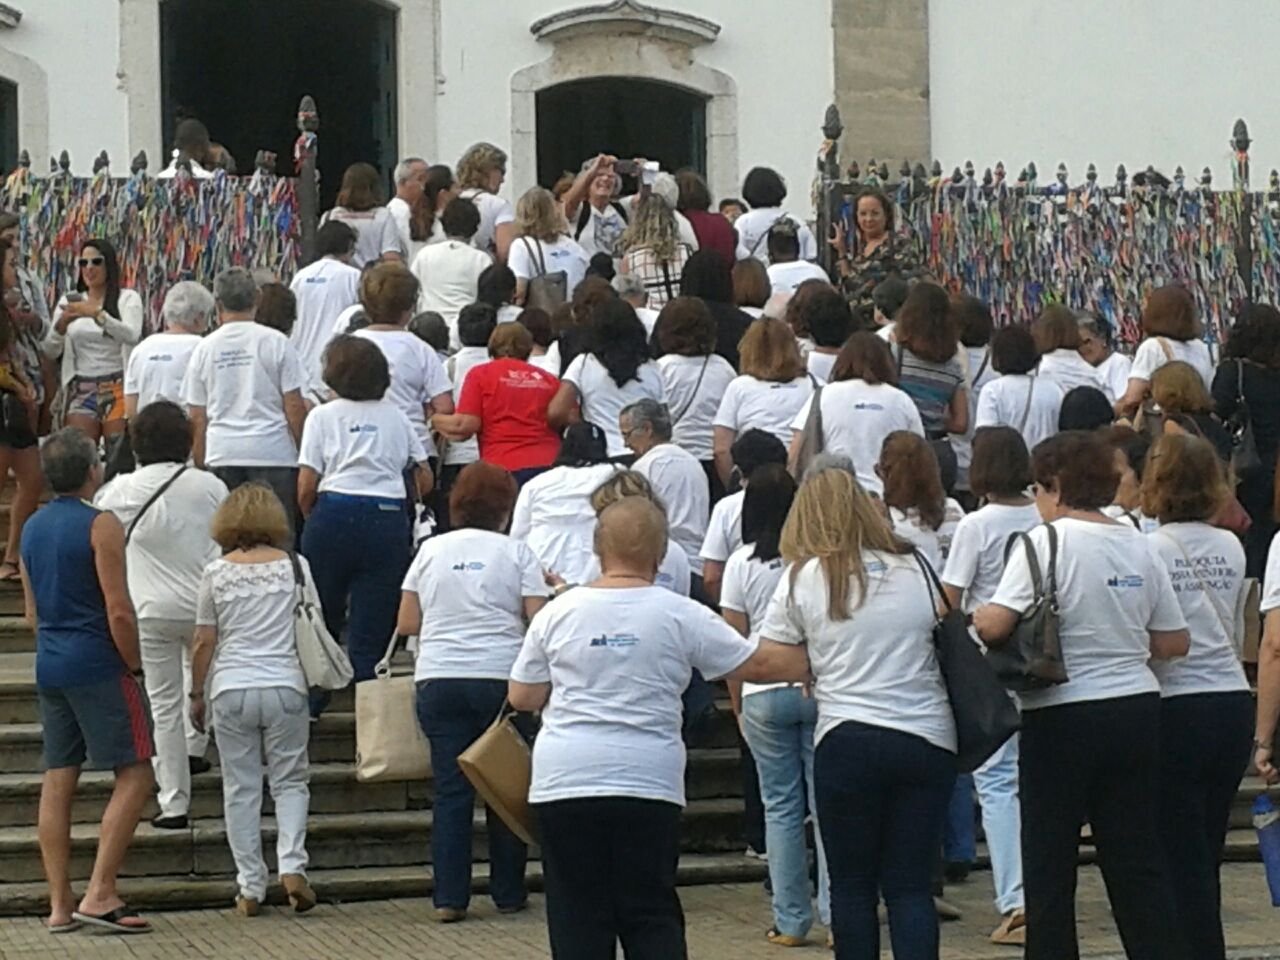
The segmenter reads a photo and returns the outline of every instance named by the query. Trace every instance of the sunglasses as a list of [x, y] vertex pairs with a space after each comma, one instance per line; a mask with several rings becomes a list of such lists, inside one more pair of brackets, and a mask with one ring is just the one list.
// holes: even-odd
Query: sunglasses
[[79, 268], [84, 268], [90, 266], [103, 266], [105, 262], [105, 258], [101, 256], [89, 258], [82, 257], [78, 261]]

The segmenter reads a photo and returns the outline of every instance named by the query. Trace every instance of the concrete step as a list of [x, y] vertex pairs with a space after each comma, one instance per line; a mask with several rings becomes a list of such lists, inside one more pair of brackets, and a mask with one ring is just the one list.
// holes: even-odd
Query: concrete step
[[[308, 875], [322, 903], [338, 903], [426, 896], [434, 888], [430, 867], [411, 865], [377, 868], [310, 869]], [[132, 905], [148, 911], [229, 907], [237, 893], [233, 874], [204, 877], [176, 875], [120, 879], [120, 894]], [[766, 863], [736, 853], [682, 855], [677, 882], [683, 886], [717, 883], [762, 882], [767, 874]], [[47, 889], [42, 880], [14, 883], [0, 883], [0, 916], [42, 914], [47, 908]], [[478, 895], [488, 889], [488, 863], [474, 863], [472, 873], [472, 889]], [[536, 859], [529, 862], [526, 875], [531, 891], [543, 890], [541, 863]], [[273, 888], [268, 893], [268, 902], [278, 905], [285, 903], [281, 890]]]
[[[16, 616], [21, 617], [23, 613], [23, 595], [22, 588], [20, 583], [0, 581], [0, 616]], [[0, 507], [0, 531], [7, 531], [7, 508]]]
[[[311, 866], [316, 870], [400, 866], [430, 863], [431, 810], [407, 810], [369, 813], [312, 813], [308, 823], [307, 849]], [[187, 831], [158, 830], [145, 823], [140, 825], [121, 871], [121, 876], [140, 877], [173, 875], [222, 876], [235, 871], [222, 819], [196, 820]], [[720, 853], [742, 849], [741, 834], [742, 803], [740, 799], [693, 800], [685, 809], [681, 849], [690, 853]], [[0, 828], [0, 876], [7, 882], [37, 881], [43, 876], [35, 828], [27, 826]], [[77, 824], [72, 827], [70, 873], [74, 881], [89, 877], [97, 844], [97, 824]], [[488, 857], [483, 811], [476, 810], [473, 858], [481, 861]], [[274, 864], [275, 818], [263, 817], [263, 847], [268, 864]]]
[[[431, 780], [399, 782], [361, 783], [356, 778], [350, 752], [339, 762], [313, 762], [311, 768], [311, 811], [318, 814], [337, 813], [366, 813], [428, 809], [432, 802]], [[742, 797], [742, 778], [738, 751], [730, 748], [690, 750], [686, 776], [686, 793], [690, 800]], [[42, 776], [38, 772], [0, 773], [0, 827], [35, 827]], [[95, 771], [82, 774], [72, 812], [72, 823], [98, 823], [113, 786], [112, 773]], [[216, 768], [193, 778], [190, 814], [193, 819], [217, 818], [223, 816], [222, 778]], [[152, 802], [143, 816], [148, 820], [159, 811]], [[274, 808], [269, 796], [264, 799], [264, 810], [269, 812]], [[4, 741], [0, 738], [0, 755], [4, 755]]]
[[13, 616], [0, 616], [0, 655], [24, 653], [33, 653], [35, 649], [35, 638], [34, 633], [20, 614]]

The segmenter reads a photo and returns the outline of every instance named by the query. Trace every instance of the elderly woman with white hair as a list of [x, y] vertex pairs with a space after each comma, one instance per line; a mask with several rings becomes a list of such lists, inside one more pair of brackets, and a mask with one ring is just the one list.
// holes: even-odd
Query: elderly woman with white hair
[[182, 383], [192, 353], [206, 331], [215, 309], [213, 294], [198, 282], [188, 280], [177, 283], [167, 292], [162, 309], [163, 331], [147, 338], [131, 351], [124, 378], [125, 414], [130, 420], [144, 407], [156, 400], [167, 400], [180, 404]]

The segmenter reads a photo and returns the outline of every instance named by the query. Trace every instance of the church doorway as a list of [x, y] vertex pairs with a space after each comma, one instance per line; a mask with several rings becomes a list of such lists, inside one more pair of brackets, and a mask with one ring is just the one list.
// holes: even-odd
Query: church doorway
[[203, 121], [214, 141], [223, 144], [236, 159], [239, 174], [252, 174], [255, 154], [263, 148], [278, 153], [277, 173], [292, 175], [297, 106], [304, 93], [314, 96], [320, 114], [319, 159], [322, 207], [331, 206], [346, 166], [361, 160], [378, 166], [388, 185], [397, 157], [395, 11], [372, 0], [184, 0], [163, 0], [161, 7], [161, 45], [165, 155], [150, 162], [153, 174], [168, 164], [177, 120], [189, 116]]
[[601, 77], [561, 83], [536, 92], [537, 167], [539, 183], [550, 188], [564, 172], [576, 173], [584, 160], [603, 152], [623, 158], [643, 157], [659, 161], [663, 170], [672, 171], [688, 167], [706, 175], [706, 123], [707, 101], [703, 96], [667, 83], [628, 77]]

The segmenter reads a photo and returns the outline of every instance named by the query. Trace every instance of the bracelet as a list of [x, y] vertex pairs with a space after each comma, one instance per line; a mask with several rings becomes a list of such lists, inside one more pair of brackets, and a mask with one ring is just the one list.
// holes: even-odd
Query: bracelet
[[1253, 747], [1255, 751], [1264, 750], [1269, 753], [1273, 751], [1273, 743], [1271, 742], [1264, 743], [1256, 739], [1253, 742]]

